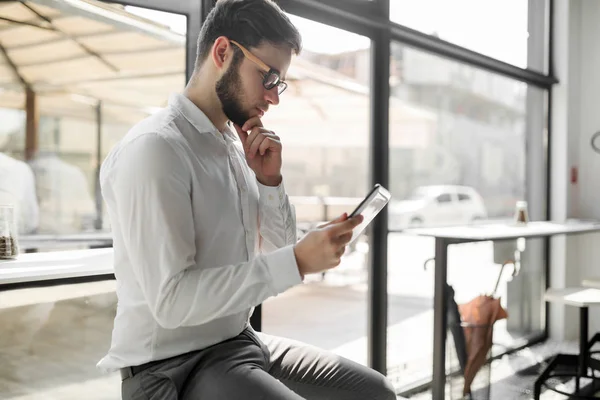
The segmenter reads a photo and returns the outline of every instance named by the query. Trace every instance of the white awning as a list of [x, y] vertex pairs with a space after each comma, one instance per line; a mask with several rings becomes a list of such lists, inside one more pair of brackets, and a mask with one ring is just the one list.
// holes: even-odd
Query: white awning
[[95, 106], [99, 100], [103, 102], [103, 120], [134, 123], [157, 107], [163, 106], [170, 92], [181, 89], [185, 83], [185, 36], [172, 31], [167, 27], [125, 11], [124, 7], [91, 0], [34, 0], [22, 2], [12, 1], [0, 3], [0, 107], [25, 109], [25, 88], [30, 87], [37, 95], [39, 114], [44, 115], [95, 118]]

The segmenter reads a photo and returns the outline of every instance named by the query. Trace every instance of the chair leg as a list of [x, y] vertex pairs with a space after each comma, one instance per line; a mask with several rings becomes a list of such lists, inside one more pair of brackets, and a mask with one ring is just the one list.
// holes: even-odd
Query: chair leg
[[557, 354], [550, 362], [546, 368], [542, 372], [536, 380], [534, 384], [534, 400], [539, 400], [541, 395], [541, 389], [543, 385], [552, 375], [553, 370], [559, 365], [564, 366], [569, 366], [574, 367], [579, 365], [579, 360], [578, 355], [564, 354]]
[[588, 350], [592, 348], [596, 343], [600, 342], [600, 332], [597, 332], [588, 343]]
[[590, 357], [588, 360], [588, 367], [595, 371], [600, 371], [600, 360], [596, 359]]

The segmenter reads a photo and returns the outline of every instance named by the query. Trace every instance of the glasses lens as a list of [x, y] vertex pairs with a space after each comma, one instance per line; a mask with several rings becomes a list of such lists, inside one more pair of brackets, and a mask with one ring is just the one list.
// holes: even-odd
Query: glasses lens
[[274, 72], [270, 72], [265, 78], [264, 83], [265, 88], [269, 90], [279, 84], [280, 80], [279, 76]]
[[287, 87], [287, 83], [282, 81], [282, 82], [279, 83], [278, 88], [278, 93], [280, 96], [282, 92], [283, 93]]

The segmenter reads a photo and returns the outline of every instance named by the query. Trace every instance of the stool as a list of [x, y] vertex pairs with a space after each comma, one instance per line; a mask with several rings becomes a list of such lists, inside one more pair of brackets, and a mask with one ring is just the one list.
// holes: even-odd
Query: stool
[[582, 286], [592, 288], [600, 289], [600, 278], [594, 277], [590, 277], [583, 280], [582, 281]]
[[[600, 361], [590, 357], [590, 348], [595, 341], [588, 343], [588, 312], [590, 306], [600, 305], [600, 289], [580, 287], [573, 287], [561, 289], [549, 289], [545, 294], [544, 301], [562, 304], [580, 308], [579, 331], [580, 329], [579, 342], [579, 354], [557, 354], [539, 376], [534, 385], [534, 399], [539, 400], [542, 386], [545, 386], [545, 382], [552, 377], [576, 377], [576, 389], [574, 394], [564, 392], [557, 389], [546, 386], [549, 390], [568, 396], [585, 399], [591, 399], [595, 398], [579, 394], [580, 388], [580, 378], [588, 378], [594, 380], [594, 383], [600, 379], [588, 374], [588, 368], [600, 371]], [[559, 366], [568, 367], [576, 367], [576, 372], [571, 374], [551, 374]], [[598, 335], [593, 338], [596, 340]]]
[[[589, 288], [593, 288], [600, 289], [600, 278], [596, 277], [589, 277], [583, 280], [582, 281], [582, 286]], [[596, 343], [600, 342], [600, 331], [593, 336], [593, 337], [588, 343], [588, 349], [591, 349]], [[596, 351], [592, 352], [590, 350], [589, 354], [600, 354], [600, 351]]]

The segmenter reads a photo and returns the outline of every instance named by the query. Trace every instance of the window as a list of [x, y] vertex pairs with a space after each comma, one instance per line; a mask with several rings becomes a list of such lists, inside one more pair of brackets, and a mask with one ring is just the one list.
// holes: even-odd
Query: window
[[[21, 215], [22, 220], [32, 219], [19, 225], [31, 227], [20, 234], [68, 234], [99, 229], [109, 229], [98, 201], [97, 173], [100, 163], [115, 142], [122, 137], [133, 124], [151, 113], [157, 107], [163, 106], [169, 93], [185, 86], [185, 16], [166, 18], [179, 23], [180, 30], [176, 32], [163, 25], [127, 12], [122, 6], [110, 6], [117, 18], [107, 17], [95, 6], [83, 12], [68, 8], [62, 9], [11, 1], [0, 4], [0, 16], [17, 22], [4, 22], [0, 31], [0, 42], [5, 50], [0, 56], [0, 69], [3, 73], [0, 82], [0, 120], [9, 121], [0, 128], [0, 148], [5, 163], [25, 162], [35, 177], [35, 194], [39, 209], [39, 217]], [[158, 13], [164, 17], [167, 13], [152, 12], [142, 15], [155, 17]], [[51, 23], [55, 30], [42, 29]], [[70, 14], [76, 11], [81, 13], [76, 17]]]
[[[93, 2], [27, 2], [9, 1], [0, 3], [0, 44], [5, 52], [0, 50], [0, 203], [20, 204], [31, 199], [39, 212], [20, 213], [20, 251], [25, 252], [39, 248], [42, 238], [71, 236], [82, 240], [76, 247], [86, 247], [84, 231], [94, 234], [105, 234], [110, 228], [102, 216], [97, 183], [98, 166], [110, 149], [134, 124], [165, 104], [169, 93], [185, 87], [186, 17], [160, 13], [180, 23], [178, 31], [131, 13], [121, 6]], [[103, 374], [94, 366], [108, 351], [117, 304], [115, 280], [7, 290], [0, 287], [0, 323], [3, 328], [0, 343], [0, 398], [72, 399], [120, 399], [120, 373]], [[59, 268], [80, 268], [87, 260], [87, 251], [68, 254], [73, 264]], [[40, 252], [67, 248], [58, 240], [47, 242]], [[39, 258], [52, 263], [55, 253], [42, 253]], [[7, 180], [3, 177], [15, 175], [20, 179]], [[50, 24], [55, 30], [44, 29]]]
[[[399, 231], [415, 225], [426, 226], [466, 225], [481, 221], [487, 222], [512, 221], [516, 201], [527, 198], [530, 188], [526, 187], [526, 171], [533, 169], [544, 173], [545, 164], [529, 154], [545, 134], [545, 92], [535, 87], [397, 43], [392, 43], [390, 91], [390, 189], [393, 199], [388, 208], [390, 229]], [[388, 290], [389, 294], [388, 371], [398, 387], [405, 387], [417, 380], [430, 378], [433, 325], [433, 266], [423, 271], [424, 262], [434, 256], [434, 239], [418, 237], [393, 232], [388, 235]], [[510, 318], [495, 325], [494, 342], [509, 347], [529, 335], [543, 331], [541, 300], [544, 287], [543, 251], [539, 241], [528, 241], [521, 257], [521, 273], [510, 281], [508, 272], [501, 278], [498, 294]], [[455, 300], [461, 304], [493, 289], [501, 266], [499, 250], [492, 241], [450, 246], [448, 257], [448, 281], [455, 291]], [[453, 201], [449, 191], [439, 191], [437, 186], [454, 187], [460, 201]], [[529, 203], [539, 211], [545, 206], [541, 203]], [[411, 335], [418, 330], [420, 335]]]
[[543, 36], [544, 32], [530, 31], [529, 26], [529, 11], [543, 15], [546, 4], [545, 0], [534, 1], [510, 0], [479, 1], [475, 0], [424, 0], [415, 2], [411, 0], [390, 0], [390, 17], [391, 21], [486, 55], [522, 68], [530, 67], [544, 72], [546, 68], [543, 62], [534, 61], [527, 58], [543, 50], [545, 42], [542, 38], [540, 48], [529, 48], [537, 39], [539, 35]]
[[[288, 74], [288, 89], [282, 94], [279, 105], [268, 112], [263, 119], [264, 125], [280, 136], [284, 147], [283, 172], [286, 188], [295, 207], [298, 226], [303, 232], [325, 221], [333, 219], [345, 212], [350, 213], [367, 193], [369, 184], [369, 89], [368, 85], [370, 46], [367, 38], [291, 15], [292, 22], [297, 26], [303, 37], [303, 50], [300, 56], [293, 59]], [[313, 275], [306, 278], [307, 282], [265, 302], [262, 311], [262, 328], [264, 332], [296, 339], [334, 352], [361, 363], [367, 364], [365, 340], [367, 335], [366, 290], [368, 246], [364, 237], [347, 250], [340, 266], [322, 275]]]
[[452, 199], [450, 194], [440, 194], [436, 199], [438, 203], [448, 203], [452, 202]]
[[471, 199], [471, 197], [469, 195], [461, 193], [459, 193], [458, 196], [458, 200], [461, 201], [470, 201]]

